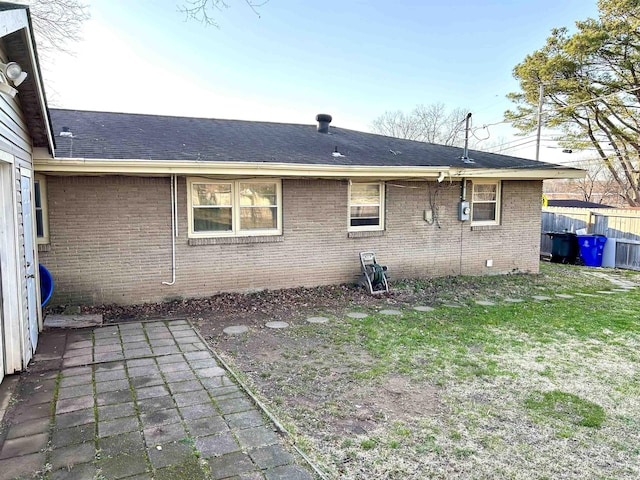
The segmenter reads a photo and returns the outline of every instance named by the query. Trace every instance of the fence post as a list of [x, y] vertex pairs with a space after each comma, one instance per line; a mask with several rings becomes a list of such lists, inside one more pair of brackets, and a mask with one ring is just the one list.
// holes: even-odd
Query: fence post
[[589, 221], [592, 225], [592, 234], [600, 235], [604, 235], [606, 236], [608, 228], [608, 217], [604, 215], [590, 211], [590, 215], [593, 222]]

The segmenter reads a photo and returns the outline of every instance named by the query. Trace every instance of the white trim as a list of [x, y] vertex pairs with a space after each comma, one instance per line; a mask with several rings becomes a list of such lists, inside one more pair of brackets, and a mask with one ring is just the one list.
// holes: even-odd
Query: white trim
[[186, 176], [215, 175], [234, 177], [281, 177], [342, 178], [358, 178], [374, 180], [409, 179], [417, 180], [436, 179], [443, 173], [446, 182], [463, 178], [494, 178], [532, 180], [560, 178], [584, 178], [586, 171], [570, 168], [560, 168], [549, 164], [549, 168], [533, 169], [471, 169], [442, 166], [438, 167], [408, 167], [341, 165], [288, 164], [283, 163], [191, 161], [127, 159], [55, 159], [45, 157], [34, 159], [34, 170], [43, 173], [50, 173], [84, 175], [107, 174], [114, 175], [162, 175], [173, 174]]
[[[21, 190], [22, 203], [23, 239], [26, 259], [27, 255], [27, 243], [31, 245], [31, 253], [33, 264], [33, 277], [24, 278], [25, 285], [24, 286], [27, 292], [27, 309], [34, 307], [35, 322], [37, 331], [33, 334], [30, 314], [30, 310], [26, 311], [27, 316], [29, 333], [28, 337], [28, 341], [23, 351], [24, 357], [24, 366], [26, 367], [35, 354], [40, 331], [42, 330], [43, 325], [39, 284], [39, 263], [36, 231], [35, 208], [34, 172], [30, 169], [25, 167], [20, 167], [21, 182], [23, 177], [28, 179], [29, 189], [29, 203], [30, 209], [29, 216], [31, 220], [31, 224], [30, 229], [32, 236], [29, 242], [26, 241], [27, 228], [24, 228], [25, 209], [24, 206], [24, 191]], [[32, 280], [33, 296], [32, 300], [29, 293], [29, 282]], [[25, 263], [25, 273], [29, 275], [29, 268]]]
[[2, 297], [2, 312], [5, 354], [5, 370], [7, 375], [22, 370], [23, 329], [22, 302], [21, 293], [22, 287], [19, 258], [16, 195], [16, 183], [15, 167], [11, 165], [0, 165], [3, 171], [0, 175], [0, 192], [1, 196], [0, 206], [3, 210], [2, 216], [4, 221], [0, 228], [0, 265]]
[[0, 161], [11, 164], [15, 163], [14, 162], [14, 156], [2, 150], [0, 150]]
[[44, 82], [40, 75], [39, 57], [36, 54], [36, 48], [34, 44], [33, 30], [29, 24], [26, 11], [23, 8], [22, 12], [25, 18], [24, 25], [26, 41], [30, 58], [31, 58], [32, 70], [29, 74], [33, 76], [36, 88], [36, 92], [38, 99], [38, 105], [40, 109], [41, 119], [44, 124], [49, 149], [53, 154], [55, 151], [55, 144], [54, 135], [50, 121], [45, 94]]
[[[188, 233], [188, 238], [205, 238], [238, 237], [271, 236], [282, 234], [282, 183], [281, 179], [249, 178], [244, 178], [240, 180], [228, 180], [199, 177], [187, 177]], [[193, 206], [192, 186], [199, 183], [214, 184], [225, 184], [231, 186], [231, 205], [224, 205], [219, 207], [224, 208], [230, 208], [232, 220], [231, 230], [218, 232], [213, 231], [199, 232], [194, 231], [193, 224], [193, 209], [198, 207]], [[256, 183], [275, 184], [276, 188], [276, 199], [277, 219], [276, 217], [277, 227], [274, 229], [252, 230], [241, 230], [241, 222], [240, 187], [241, 183]]]
[[28, 28], [28, 23], [26, 9], [19, 6], [17, 8], [0, 12], [0, 37], [3, 37], [24, 28]]
[[[347, 223], [349, 233], [350, 232], [367, 231], [382, 231], [385, 227], [385, 182], [355, 182], [349, 181], [348, 196]], [[351, 196], [352, 188], [353, 184], [366, 185], [377, 185], [379, 188], [379, 193], [378, 204], [375, 205], [379, 207], [379, 221], [378, 225], [354, 226], [351, 225], [351, 207], [352, 209]], [[366, 206], [374, 206], [373, 204]]]
[[[43, 244], [50, 244], [49, 231], [48, 206], [47, 193], [47, 181], [46, 176], [39, 174], [35, 174], [34, 183], [33, 181], [34, 199], [33, 205], [34, 211], [34, 219], [36, 222], [36, 241], [38, 245]], [[37, 236], [37, 215], [35, 215], [37, 208], [35, 200], [35, 189], [37, 183], [40, 195], [42, 218], [43, 234], [41, 237]]]
[[[499, 180], [478, 179], [472, 181], [471, 196], [471, 226], [494, 225], [499, 225], [501, 220], [501, 198], [502, 194], [501, 181]], [[474, 221], [473, 218], [474, 214], [473, 210], [476, 203], [489, 203], [493, 204], [495, 202], [474, 202], [474, 193], [476, 185], [496, 185], [495, 216], [495, 220], [481, 221]]]

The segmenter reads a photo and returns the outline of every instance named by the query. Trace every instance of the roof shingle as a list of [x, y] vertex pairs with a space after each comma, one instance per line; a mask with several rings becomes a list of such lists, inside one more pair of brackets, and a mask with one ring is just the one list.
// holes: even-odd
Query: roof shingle
[[[291, 164], [415, 167], [445, 166], [472, 169], [532, 169], [567, 168], [520, 158], [471, 150], [468, 156], [476, 162], [471, 164], [463, 163], [461, 148], [400, 139], [334, 127], [327, 134], [319, 133], [315, 125], [308, 125], [137, 114], [54, 109], [50, 109], [56, 141], [56, 158], [165, 160], [170, 161], [194, 161], [269, 162]], [[58, 136], [64, 127], [68, 127], [73, 136]]]

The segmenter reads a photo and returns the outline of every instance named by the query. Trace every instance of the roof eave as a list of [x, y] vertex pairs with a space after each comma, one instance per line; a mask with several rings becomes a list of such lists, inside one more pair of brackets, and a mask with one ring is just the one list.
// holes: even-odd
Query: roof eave
[[[24, 31], [24, 35], [21, 36], [21, 43], [25, 46], [27, 57], [19, 61], [22, 67], [28, 70], [28, 74], [32, 76], [35, 87], [34, 97], [46, 137], [46, 143], [47, 147], [52, 153], [55, 152], [55, 143], [47, 105], [44, 87], [37, 53], [29, 7], [25, 5], [17, 5], [5, 3], [6, 9], [0, 10], [0, 16], [2, 20], [2, 24], [0, 27], [0, 37], [3, 38], [20, 31]], [[18, 89], [22, 99], [28, 93]], [[28, 60], [29, 66], [23, 63], [25, 59]], [[11, 60], [17, 61], [19, 60], [11, 56]], [[11, 51], [6, 53], [10, 55]]]
[[169, 175], [173, 174], [189, 176], [208, 175], [241, 176], [335, 178], [354, 177], [407, 179], [416, 178], [437, 178], [443, 176], [448, 179], [467, 178], [537, 179], [558, 178], [584, 178], [583, 170], [554, 168], [542, 169], [471, 169], [453, 168], [449, 166], [373, 166], [351, 165], [300, 164], [261, 162], [224, 162], [127, 159], [118, 160], [108, 159], [59, 159], [36, 157], [34, 161], [35, 170], [42, 173], [74, 175]]
[[173, 174], [189, 176], [206, 175], [284, 177], [325, 177], [329, 178], [348, 177], [374, 177], [385, 178], [438, 177], [442, 173], [449, 177], [449, 167], [402, 167], [347, 165], [329, 165], [253, 162], [215, 162], [129, 159], [122, 160], [66, 159], [36, 158], [34, 164], [36, 171], [43, 173], [87, 175], [168, 175]]
[[451, 168], [451, 177], [470, 178], [499, 178], [505, 180], [536, 180], [559, 179], [584, 179], [587, 171], [573, 168], [563, 168], [550, 165], [546, 168], [515, 168], [493, 169], [481, 169]]

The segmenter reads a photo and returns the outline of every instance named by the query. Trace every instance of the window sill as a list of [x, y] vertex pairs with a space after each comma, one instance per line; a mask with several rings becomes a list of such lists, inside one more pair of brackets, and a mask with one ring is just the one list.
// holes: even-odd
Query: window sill
[[348, 232], [348, 238], [362, 238], [381, 237], [385, 235], [385, 231], [383, 230], [377, 230], [375, 231], [358, 231]]
[[471, 228], [472, 231], [483, 231], [500, 230], [502, 227], [502, 225], [472, 225]]
[[272, 236], [238, 237], [226, 237], [204, 238], [188, 238], [188, 245], [192, 246], [211, 245], [238, 244], [270, 243], [277, 243], [285, 241], [283, 235], [274, 235]]

